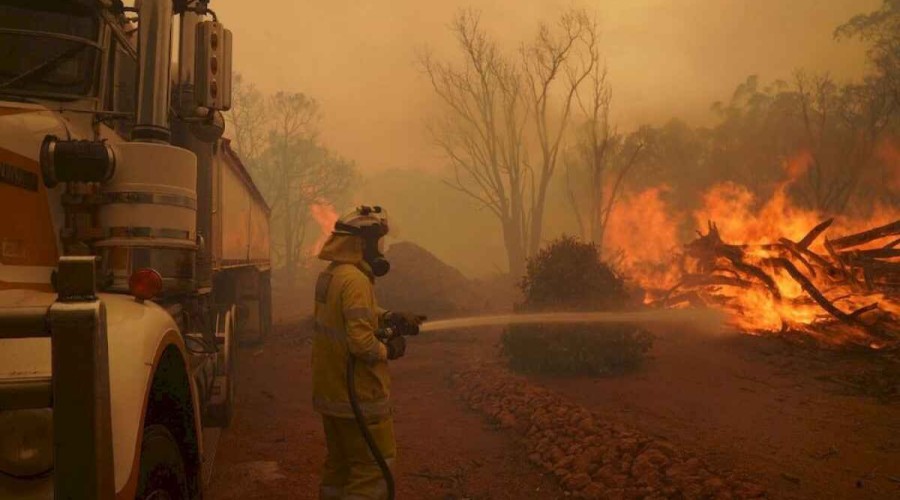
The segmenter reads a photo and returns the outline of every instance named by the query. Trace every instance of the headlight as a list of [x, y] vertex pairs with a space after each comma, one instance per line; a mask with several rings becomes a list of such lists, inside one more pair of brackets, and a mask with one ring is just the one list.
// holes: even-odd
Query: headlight
[[53, 425], [52, 410], [48, 409], [0, 411], [0, 471], [18, 477], [26, 477], [35, 476], [50, 471], [53, 466], [53, 442], [52, 429]]

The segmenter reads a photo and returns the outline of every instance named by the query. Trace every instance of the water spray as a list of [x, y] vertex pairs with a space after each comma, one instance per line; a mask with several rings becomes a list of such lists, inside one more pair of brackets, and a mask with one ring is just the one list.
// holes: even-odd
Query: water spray
[[515, 314], [475, 316], [429, 321], [424, 322], [420, 327], [420, 332], [429, 332], [480, 327], [503, 326], [530, 324], [574, 324], [609, 323], [691, 323], [704, 329], [715, 330], [720, 329], [726, 318], [724, 314], [717, 310], [677, 309], [660, 309], [654, 310], [615, 312], [562, 312]]
[[[473, 316], [429, 321], [422, 317], [418, 328], [406, 331], [390, 325], [375, 331], [376, 338], [385, 343], [400, 335], [416, 335], [421, 332], [430, 332], [454, 330], [481, 327], [489, 327], [531, 324], [577, 324], [628, 323], [677, 323], [686, 322], [710, 331], [720, 330], [726, 317], [723, 313], [712, 310], [666, 310], [627, 311], [623, 312], [562, 312]], [[356, 358], [351, 356], [348, 360], [346, 377], [350, 403], [358, 426], [368, 447], [378, 464], [386, 483], [388, 500], [393, 500], [395, 493], [395, 482], [389, 467], [367, 427], [363, 413], [359, 406], [355, 386], [355, 370]]]

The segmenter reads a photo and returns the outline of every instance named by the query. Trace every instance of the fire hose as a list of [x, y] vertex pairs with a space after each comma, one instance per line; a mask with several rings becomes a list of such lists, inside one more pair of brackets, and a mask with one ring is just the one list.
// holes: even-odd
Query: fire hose
[[[346, 381], [350, 404], [357, 424], [368, 448], [374, 457], [387, 485], [387, 498], [391, 500], [395, 499], [395, 484], [393, 475], [382, 453], [370, 432], [363, 413], [359, 405], [355, 384], [355, 369], [357, 358], [350, 353], [347, 364]], [[402, 335], [415, 335], [419, 333], [417, 328], [410, 333], [401, 329], [391, 326], [378, 329], [375, 333], [376, 338], [385, 344], [393, 338]], [[419, 321], [425, 320], [424, 315]]]
[[355, 367], [357, 358], [350, 354], [347, 365], [347, 384], [350, 403], [355, 419], [368, 448], [375, 459], [387, 485], [387, 495], [389, 500], [394, 500], [395, 494], [395, 487], [393, 475], [387, 463], [372, 436], [365, 421], [365, 418], [359, 405], [355, 385]]

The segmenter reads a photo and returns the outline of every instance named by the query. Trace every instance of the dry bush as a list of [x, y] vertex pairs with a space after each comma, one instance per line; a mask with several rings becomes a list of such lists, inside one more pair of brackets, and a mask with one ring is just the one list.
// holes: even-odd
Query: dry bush
[[[503, 350], [512, 368], [519, 371], [535, 373], [580, 374], [600, 375], [620, 373], [637, 367], [652, 344], [652, 335], [638, 326], [619, 323], [604, 324], [546, 325], [519, 325], [510, 327], [504, 334], [502, 342]], [[529, 261], [526, 275], [520, 284], [525, 299], [517, 308], [519, 312], [576, 311], [603, 311], [623, 309], [629, 302], [623, 279], [602, 262], [597, 247], [592, 244], [580, 242], [576, 238], [563, 236], [553, 242]]]

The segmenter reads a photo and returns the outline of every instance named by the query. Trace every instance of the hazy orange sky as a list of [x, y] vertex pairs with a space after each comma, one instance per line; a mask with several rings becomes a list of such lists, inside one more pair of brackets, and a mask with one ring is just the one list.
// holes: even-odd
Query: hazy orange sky
[[324, 114], [323, 139], [342, 155], [356, 160], [363, 171], [393, 167], [433, 167], [441, 164], [423, 127], [433, 108], [430, 88], [415, 64], [417, 51], [427, 46], [441, 54], [452, 50], [452, 39], [447, 27], [457, 9], [470, 6], [483, 11], [483, 23], [510, 49], [533, 33], [539, 19], [551, 19], [567, 6], [581, 5], [596, 13], [601, 23], [604, 53], [614, 91], [613, 112], [623, 131], [645, 122], [659, 122], [675, 115], [696, 123], [710, 120], [709, 105], [716, 100], [727, 100], [733, 88], [749, 74], [759, 74], [764, 81], [790, 77], [795, 68], [833, 72], [840, 80], [862, 74], [865, 65], [863, 49], [857, 43], [833, 41], [833, 29], [856, 13], [871, 11], [880, 6], [881, 0], [608, 0], [604, 1], [516, 0], [447, 1], [409, 0], [331, 0], [326, 2], [307, 0], [213, 0], [210, 5], [234, 34], [234, 68], [264, 90], [303, 91], [320, 100]]

